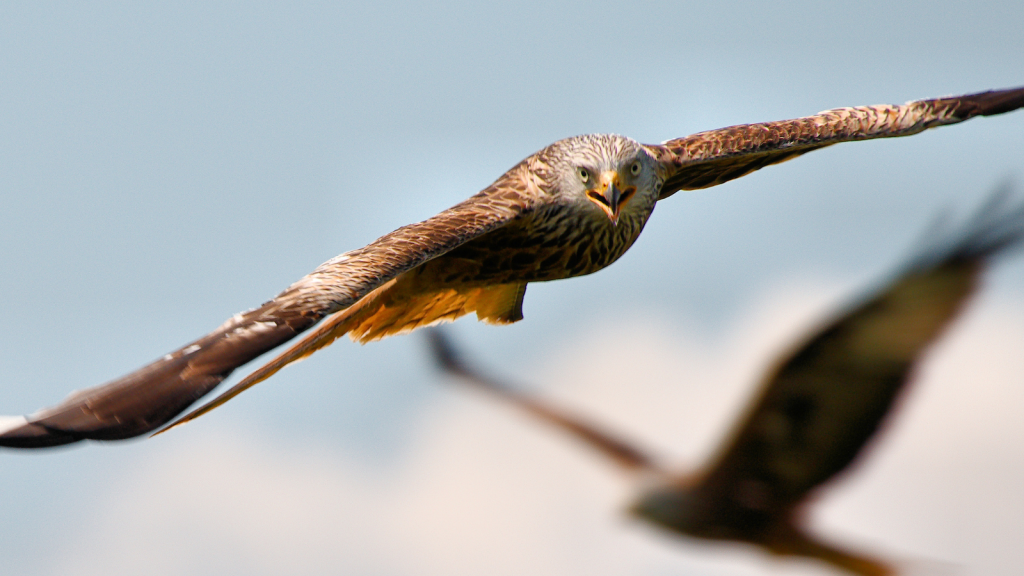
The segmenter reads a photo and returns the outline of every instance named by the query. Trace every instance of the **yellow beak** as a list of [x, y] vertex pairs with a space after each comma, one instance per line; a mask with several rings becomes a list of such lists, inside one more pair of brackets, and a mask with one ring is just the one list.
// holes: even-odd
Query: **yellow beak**
[[600, 188], [586, 191], [588, 198], [603, 210], [614, 225], [618, 222], [621, 206], [635, 193], [635, 187], [630, 187], [625, 190], [621, 188], [618, 174], [612, 170], [602, 174], [600, 178]]

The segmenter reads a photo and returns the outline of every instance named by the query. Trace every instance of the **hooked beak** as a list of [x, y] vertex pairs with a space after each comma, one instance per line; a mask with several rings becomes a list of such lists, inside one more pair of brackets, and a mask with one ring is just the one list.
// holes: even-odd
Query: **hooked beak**
[[635, 192], [635, 187], [629, 187], [624, 190], [620, 188], [618, 174], [614, 172], [607, 172], [601, 175], [601, 188], [586, 191], [588, 198], [602, 209], [610, 219], [613, 225], [617, 225], [621, 208]]

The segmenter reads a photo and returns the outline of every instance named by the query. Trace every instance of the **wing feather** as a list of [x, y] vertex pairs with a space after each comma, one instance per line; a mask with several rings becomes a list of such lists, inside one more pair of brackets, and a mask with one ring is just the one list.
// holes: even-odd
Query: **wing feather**
[[966, 95], [913, 101], [902, 105], [881, 105], [834, 109], [798, 119], [732, 126], [667, 141], [660, 145], [645, 145], [646, 149], [659, 161], [665, 173], [665, 181], [659, 199], [667, 198], [679, 190], [693, 190], [714, 186], [745, 175], [771, 164], [776, 164], [817, 149], [841, 142], [912, 135], [933, 127], [958, 123], [973, 117], [1001, 114], [1024, 107], [1024, 87]]
[[304, 335], [302, 339], [248, 375], [212, 401], [186, 414], [158, 433], [162, 433], [205, 414], [222, 405], [242, 392], [272, 376], [289, 364], [302, 360], [347, 334], [355, 341], [364, 343], [445, 321], [451, 321], [467, 313], [476, 312], [479, 319], [491, 323], [511, 323], [522, 318], [521, 308], [525, 285], [510, 284], [462, 289], [446, 288], [425, 294], [419, 294], [406, 301], [396, 302], [394, 292], [400, 292], [402, 275], [378, 288], [352, 306], [329, 317], [313, 330]]
[[531, 209], [534, 197], [525, 163], [520, 163], [489, 187], [465, 201], [425, 221], [400, 228], [365, 247], [333, 258], [258, 308], [234, 316], [211, 333], [127, 375], [106, 384], [74, 393], [60, 404], [26, 417], [24, 421], [0, 429], [0, 446], [32, 448], [61, 445], [85, 439], [112, 440], [139, 436], [162, 426], [223, 381], [233, 370], [304, 332], [326, 316], [349, 308], [399, 275], [470, 240], [506, 224]]
[[634, 445], [577, 416], [535, 399], [472, 368], [464, 361], [441, 329], [432, 329], [428, 333], [434, 358], [444, 370], [468, 383], [493, 395], [541, 421], [563, 430], [606, 457], [624, 471], [631, 473], [664, 474], [663, 470], [651, 455]]
[[914, 368], [954, 320], [972, 295], [988, 260], [1019, 244], [1024, 236], [1024, 204], [1008, 210], [1000, 199], [981, 211], [966, 230], [921, 255], [880, 292], [822, 328], [778, 363], [766, 376], [762, 390], [715, 461], [710, 464], [698, 491], [707, 491], [706, 497], [728, 508], [743, 509], [756, 516], [779, 514], [805, 499], [808, 493], [850, 466], [884, 422], [898, 396], [912, 378]]

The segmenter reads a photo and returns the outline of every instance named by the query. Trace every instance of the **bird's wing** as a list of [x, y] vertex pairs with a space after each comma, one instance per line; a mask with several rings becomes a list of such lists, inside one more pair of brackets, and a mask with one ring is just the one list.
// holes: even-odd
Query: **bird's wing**
[[[522, 319], [521, 306], [526, 284], [501, 284], [490, 286], [444, 286], [439, 290], [429, 290], [425, 293], [419, 292], [415, 279], [403, 285], [399, 280], [408, 280], [408, 276], [400, 275], [379, 286], [353, 305], [330, 316], [296, 342], [209, 402], [193, 410], [155, 434], [160, 434], [205, 414], [222, 405], [242, 392], [274, 375], [287, 365], [305, 358], [347, 334], [357, 341], [365, 343], [388, 335], [405, 332], [447, 320], [453, 320], [469, 312], [477, 312], [478, 319], [489, 323], [506, 324]], [[401, 289], [411, 284], [414, 294], [411, 298]]]
[[444, 370], [464, 381], [489, 393], [540, 420], [567, 432], [607, 457], [625, 471], [635, 473], [660, 470], [653, 458], [642, 450], [597, 426], [590, 423], [579, 417], [532, 398], [472, 368], [465, 363], [442, 329], [434, 328], [427, 331], [435, 360]]
[[666, 180], [658, 199], [664, 199], [680, 190], [692, 190], [714, 186], [745, 175], [768, 165], [782, 162], [811, 151], [840, 142], [911, 135], [932, 127], [958, 123], [973, 117], [1005, 113], [1024, 106], [1024, 87], [975, 94], [913, 101], [903, 105], [881, 105], [834, 109], [798, 119], [741, 125], [712, 130], [644, 147], [660, 162]]
[[929, 346], [940, 337], [973, 293], [988, 260], [1009, 248], [1018, 246], [1024, 235], [1024, 204], [1008, 208], [1003, 194], [985, 206], [963, 230], [931, 245], [881, 291], [818, 331], [767, 374], [760, 393], [730, 439], [702, 475], [700, 491], [726, 508], [760, 514], [789, 513], [813, 490], [849, 466], [878, 429]]
[[71, 394], [64, 402], [26, 417], [0, 419], [0, 446], [33, 448], [61, 445], [85, 439], [112, 440], [138, 436], [160, 427], [219, 384], [233, 370], [311, 327], [325, 316], [346, 309], [396, 276], [513, 220], [531, 209], [538, 196], [529, 189], [532, 185], [524, 162], [509, 171], [492, 185], [467, 200], [427, 220], [400, 228], [362, 248], [334, 257], [260, 307], [234, 316], [214, 331], [136, 371], [108, 383]]
[[[499, 381], [468, 366], [440, 328], [428, 330], [433, 356], [443, 369], [462, 381], [484, 390], [530, 415], [567, 433], [605, 456], [625, 472], [641, 476], [641, 480], [648, 480], [655, 489], [661, 489], [663, 481], [668, 480], [668, 489], [678, 494], [686, 493], [690, 479], [680, 478], [658, 465], [650, 455], [582, 418], [518, 391]], [[671, 526], [687, 534], [717, 539], [746, 541], [760, 545], [775, 554], [817, 558], [836, 566], [864, 576], [888, 576], [893, 573], [885, 564], [866, 555], [853, 552], [806, 534], [797, 527], [787, 523], [772, 525], [770, 533], [760, 533], [752, 538], [721, 524], [737, 521], [735, 516], [717, 517], [715, 508], [705, 509], [700, 501], [691, 506], [682, 506], [679, 510], [690, 517], [680, 526]], [[633, 512], [646, 516], [638, 507]], [[641, 502], [647, 497], [641, 493]]]

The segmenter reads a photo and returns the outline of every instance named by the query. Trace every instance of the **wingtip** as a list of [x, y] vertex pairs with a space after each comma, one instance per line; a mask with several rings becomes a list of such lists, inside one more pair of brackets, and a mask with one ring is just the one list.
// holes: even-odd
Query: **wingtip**
[[927, 230], [921, 241], [922, 247], [915, 258], [908, 263], [909, 268], [923, 269], [933, 267], [940, 261], [985, 261], [999, 258], [1024, 248], [1024, 198], [1016, 190], [1012, 181], [1007, 180], [999, 184], [980, 205], [965, 217], [957, 218], [951, 216], [949, 211], [944, 211]]
[[0, 416], [0, 437], [2, 437], [8, 433], [29, 424], [28, 419], [24, 416]]
[[67, 434], [54, 431], [34, 423], [24, 416], [0, 416], [0, 447], [15, 448], [42, 448], [59, 446], [77, 442], [80, 438]]
[[955, 116], [964, 119], [976, 116], [991, 116], [1010, 112], [1024, 107], [1024, 86], [1005, 89], [994, 90], [954, 97], [957, 102]]
[[1009, 112], [1024, 107], [1024, 87], [1017, 87], [1015, 88], [989, 91], [982, 94], [978, 95], [978, 99], [983, 106], [982, 115], [995, 115]]

